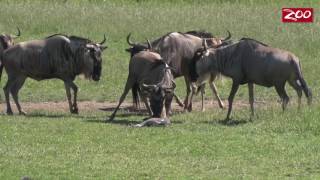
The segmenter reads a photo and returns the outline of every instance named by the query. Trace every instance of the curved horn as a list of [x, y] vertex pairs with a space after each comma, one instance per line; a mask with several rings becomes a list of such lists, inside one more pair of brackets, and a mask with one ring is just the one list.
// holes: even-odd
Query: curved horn
[[130, 32], [127, 37], [127, 42], [130, 46], [134, 46], [137, 45], [130, 40], [131, 34], [131, 32]]
[[105, 43], [106, 41], [106, 37], [104, 33], [104, 38], [99, 44], [101, 45]]
[[147, 38], [148, 49], [151, 50], [152, 48], [152, 46], [149, 40]]
[[12, 35], [12, 39], [13, 37], [14, 39], [19, 37], [21, 34], [21, 32], [19, 28], [17, 26], [18, 34], [16, 35]]
[[221, 40], [224, 41], [225, 41], [230, 39], [232, 35], [231, 34], [229, 30], [227, 30], [228, 34], [229, 35], [225, 38]]

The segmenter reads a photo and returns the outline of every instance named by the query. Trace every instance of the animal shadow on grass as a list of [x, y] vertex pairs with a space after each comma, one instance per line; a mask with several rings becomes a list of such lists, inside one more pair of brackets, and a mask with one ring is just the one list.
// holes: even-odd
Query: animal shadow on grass
[[51, 118], [58, 118], [67, 117], [66, 115], [62, 114], [55, 114], [39, 113], [32, 113], [25, 115], [25, 117], [32, 118], [40, 117]]
[[88, 119], [98, 119], [98, 117], [92, 116], [84, 116], [76, 114], [57, 114], [53, 113], [53, 114], [41, 112], [32, 112], [25, 115], [25, 117], [30, 118], [38, 118], [36, 117], [43, 118], [71, 118]]
[[139, 120], [135, 120], [121, 119], [115, 119], [112, 121], [104, 121], [102, 122], [113, 124], [117, 124], [127, 126], [129, 126], [141, 123], [143, 122], [143, 119]]
[[219, 119], [220, 120], [201, 121], [203, 122], [201, 123], [214, 124], [218, 124], [226, 126], [239, 126], [247, 123], [251, 121], [249, 121], [244, 119], [240, 119], [236, 120], [237, 119], [231, 119], [227, 121]]
[[[124, 108], [119, 108], [118, 112], [116, 116], [119, 117], [128, 117], [133, 115], [140, 116], [147, 116], [148, 114], [147, 110], [146, 109], [142, 109], [138, 110], [132, 107], [122, 107]], [[104, 108], [99, 108], [99, 110], [113, 112], [115, 109], [115, 107], [108, 107]]]

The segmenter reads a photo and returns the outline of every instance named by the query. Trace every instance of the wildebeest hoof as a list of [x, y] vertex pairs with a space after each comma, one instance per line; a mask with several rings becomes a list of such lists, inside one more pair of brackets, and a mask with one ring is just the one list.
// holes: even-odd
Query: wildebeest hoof
[[9, 115], [13, 115], [13, 112], [11, 111], [7, 111], [6, 114]]
[[108, 117], [105, 121], [105, 122], [109, 122], [113, 121], [113, 120], [115, 116], [113, 115], [111, 115], [108, 120]]
[[221, 109], [225, 109], [225, 108], [224, 104], [219, 104], [219, 106]]
[[24, 111], [22, 109], [19, 113], [19, 115], [26, 115], [28, 114]]
[[71, 113], [74, 114], [79, 114], [77, 107], [76, 109], [71, 110]]

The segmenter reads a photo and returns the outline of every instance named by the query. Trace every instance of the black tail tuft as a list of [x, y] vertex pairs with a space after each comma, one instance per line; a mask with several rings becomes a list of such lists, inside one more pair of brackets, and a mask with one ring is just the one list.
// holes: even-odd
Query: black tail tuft
[[312, 102], [312, 93], [303, 77], [301, 69], [301, 66], [299, 62], [293, 60], [292, 59], [291, 64], [293, 64], [296, 70], [296, 72], [297, 78], [300, 83], [301, 88], [302, 88], [304, 93], [307, 98], [309, 106]]

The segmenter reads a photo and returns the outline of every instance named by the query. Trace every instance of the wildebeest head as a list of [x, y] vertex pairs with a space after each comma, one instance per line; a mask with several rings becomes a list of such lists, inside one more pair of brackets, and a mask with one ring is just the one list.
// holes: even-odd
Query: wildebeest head
[[19, 37], [21, 34], [20, 30], [21, 29], [17, 28], [18, 32], [17, 35], [1, 34], [0, 37], [0, 45], [1, 45], [3, 49], [5, 49], [9, 48], [9, 47], [14, 45], [14, 39]]
[[127, 42], [131, 47], [125, 50], [130, 53], [131, 57], [132, 57], [136, 54], [141, 51], [150, 50], [152, 50], [151, 44], [148, 39], [147, 41], [147, 45], [139, 43], [135, 43], [130, 40], [131, 34], [130, 32], [127, 37]]
[[231, 43], [231, 36], [232, 36], [229, 30], [227, 30], [228, 36], [224, 38], [216, 37], [213, 36], [212, 33], [204, 31], [205, 30], [192, 30], [194, 31], [189, 31], [184, 33], [184, 34], [188, 34], [199, 37], [200, 38], [205, 39], [209, 47], [213, 47], [215, 48], [219, 46], [222, 46], [227, 45]]
[[224, 38], [215, 37], [209, 38], [203, 38], [205, 39], [208, 46], [211, 47], [215, 48], [227, 45], [231, 43], [232, 42], [231, 39], [232, 36], [229, 30], [227, 30], [228, 34], [228, 36]]
[[162, 60], [162, 62], [164, 66], [164, 75], [162, 80], [157, 84], [148, 85], [146, 84], [142, 84], [140, 88], [141, 90], [144, 94], [148, 94], [148, 97], [150, 97], [150, 106], [152, 110], [154, 118], [155, 117], [160, 117], [164, 104], [165, 99], [172, 99], [175, 87], [176, 87], [175, 83], [173, 79], [173, 76], [171, 72], [171, 68], [164, 62]]
[[106, 49], [108, 47], [103, 45], [105, 43], [106, 39], [105, 34], [102, 42], [98, 43], [89, 42], [84, 45], [86, 46], [81, 47], [82, 50], [80, 51], [84, 52], [84, 59], [83, 61], [85, 69], [83, 71], [85, 72], [83, 72], [86, 78], [89, 78], [95, 81], [99, 81], [100, 80], [102, 65], [102, 56], [101, 58], [102, 51]]

